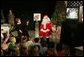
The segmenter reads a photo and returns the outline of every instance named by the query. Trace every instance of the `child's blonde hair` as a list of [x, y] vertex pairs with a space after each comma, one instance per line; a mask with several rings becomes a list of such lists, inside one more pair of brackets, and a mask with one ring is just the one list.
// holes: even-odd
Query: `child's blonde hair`
[[10, 37], [9, 41], [10, 40], [12, 42], [16, 42], [16, 38], [14, 37]]

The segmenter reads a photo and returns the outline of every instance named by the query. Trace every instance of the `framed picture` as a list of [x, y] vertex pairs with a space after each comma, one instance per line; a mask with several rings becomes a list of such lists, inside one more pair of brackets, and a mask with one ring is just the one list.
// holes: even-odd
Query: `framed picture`
[[40, 21], [41, 19], [41, 13], [34, 13], [33, 17], [34, 19], [34, 21]]
[[69, 19], [74, 19], [72, 20], [77, 19], [78, 19], [79, 15], [78, 17], [79, 13], [79, 8], [67, 8], [66, 13], [66, 18]]

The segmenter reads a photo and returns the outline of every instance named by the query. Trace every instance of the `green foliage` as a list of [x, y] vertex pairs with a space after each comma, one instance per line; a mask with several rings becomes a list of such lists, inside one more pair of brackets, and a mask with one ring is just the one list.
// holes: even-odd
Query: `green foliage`
[[52, 20], [51, 18], [52, 22], [56, 25], [60, 25], [62, 21], [66, 20], [65, 19], [66, 13], [66, 6], [64, 1], [57, 1], [56, 4], [55, 10], [52, 15]]

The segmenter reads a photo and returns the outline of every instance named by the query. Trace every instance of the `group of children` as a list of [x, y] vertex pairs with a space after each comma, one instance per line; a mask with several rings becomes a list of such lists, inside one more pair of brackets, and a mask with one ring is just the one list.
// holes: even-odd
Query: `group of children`
[[[38, 38], [30, 37], [29, 38], [28, 29], [27, 30], [26, 26], [24, 26], [21, 22], [20, 18], [16, 18], [15, 20], [16, 20], [15, 30], [18, 31], [18, 37], [12, 37], [10, 36], [7, 42], [2, 41], [1, 44], [1, 56], [65, 56], [64, 52], [62, 48], [62, 44], [60, 42], [61, 27], [59, 25], [56, 30], [56, 26], [54, 25], [52, 25], [52, 23], [49, 18], [49, 17], [45, 15], [43, 18], [43, 20], [40, 26], [41, 26], [40, 29], [39, 35], [43, 37]], [[51, 33], [49, 34], [49, 33], [51, 30], [52, 28], [52, 33]], [[5, 34], [4, 37], [4, 38], [8, 39], [6, 38], [7, 36], [5, 38]], [[1, 39], [3, 40], [2, 37]], [[10, 33], [11, 35], [11, 32]], [[51, 34], [51, 37], [50, 35]]]
[[[62, 48], [62, 44], [60, 43], [56, 44], [52, 41], [46, 41], [48, 40], [44, 37], [40, 39], [41, 38], [34, 38], [28, 37], [24, 35], [21, 36], [21, 41], [20, 39], [18, 43], [17, 38], [13, 37], [10, 37], [7, 43], [2, 42], [1, 45], [1, 56], [65, 56], [65, 53], [63, 49]], [[55, 47], [55, 45], [56, 45], [56, 46]]]

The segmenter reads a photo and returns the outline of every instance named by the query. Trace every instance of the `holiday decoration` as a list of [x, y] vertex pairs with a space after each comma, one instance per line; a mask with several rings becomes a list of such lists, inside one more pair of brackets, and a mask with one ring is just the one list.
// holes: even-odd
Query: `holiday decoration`
[[34, 13], [34, 21], [36, 21], [35, 24], [35, 38], [39, 38], [39, 22], [37, 22], [41, 20], [41, 14], [39, 13]]
[[41, 19], [41, 14], [39, 13], [34, 13], [34, 21], [40, 21]]
[[44, 37], [49, 38], [50, 34], [50, 31], [52, 27], [52, 22], [51, 22], [49, 17], [46, 15], [45, 15], [42, 20], [41, 24], [40, 25], [40, 32], [39, 33], [40, 37]]

